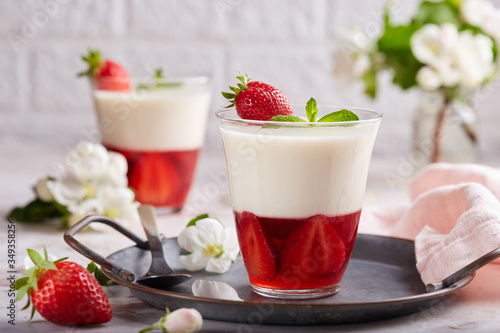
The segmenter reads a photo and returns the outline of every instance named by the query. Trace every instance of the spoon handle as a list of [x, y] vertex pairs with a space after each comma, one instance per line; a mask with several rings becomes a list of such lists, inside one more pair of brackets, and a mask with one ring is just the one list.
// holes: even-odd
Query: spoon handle
[[154, 207], [150, 205], [141, 205], [138, 209], [139, 214], [141, 218], [146, 235], [148, 239], [149, 247], [152, 254], [152, 264], [149, 273], [160, 274], [169, 274], [174, 271], [166, 264], [164, 257], [162, 245], [157, 229], [156, 222]]

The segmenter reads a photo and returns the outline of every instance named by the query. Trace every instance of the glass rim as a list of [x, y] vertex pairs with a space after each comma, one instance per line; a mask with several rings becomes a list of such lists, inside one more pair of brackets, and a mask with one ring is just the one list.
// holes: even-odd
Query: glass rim
[[[216, 119], [236, 123], [250, 125], [271, 125], [291, 127], [310, 127], [311, 124], [315, 124], [317, 127], [355, 125], [379, 122], [383, 117], [383, 113], [367, 108], [351, 107], [336, 105], [317, 105], [318, 109], [327, 107], [338, 110], [346, 109], [354, 112], [359, 111], [365, 112], [373, 115], [373, 117], [352, 121], [326, 122], [311, 122], [307, 121], [303, 122], [288, 122], [272, 121], [254, 120], [232, 117], [231, 117], [226, 114], [232, 111], [236, 111], [235, 107], [224, 108], [216, 111]], [[300, 107], [305, 108], [305, 104], [292, 104], [292, 107]]]
[[103, 81], [112, 82], [120, 82], [127, 81], [133, 84], [142, 83], [176, 83], [199, 84], [207, 84], [212, 82], [212, 76], [208, 74], [196, 74], [194, 75], [186, 75], [170, 76], [162, 78], [155, 78], [151, 76], [146, 76], [142, 77], [136, 76], [119, 76], [109, 77], [91, 78], [91, 82]]

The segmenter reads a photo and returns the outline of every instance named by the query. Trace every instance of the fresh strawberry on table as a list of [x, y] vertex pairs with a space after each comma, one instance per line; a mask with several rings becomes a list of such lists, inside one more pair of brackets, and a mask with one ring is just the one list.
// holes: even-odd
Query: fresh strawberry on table
[[240, 81], [236, 87], [228, 86], [232, 92], [222, 92], [223, 96], [228, 99], [231, 103], [228, 107], [235, 107], [238, 115], [243, 119], [256, 120], [261, 120], [266, 121], [277, 115], [289, 115], [293, 114], [292, 108], [286, 96], [278, 89], [268, 84], [257, 81], [252, 81], [250, 76], [242, 74], [236, 78]]
[[16, 280], [17, 300], [22, 299], [27, 293], [29, 301], [23, 309], [33, 305], [31, 316], [32, 318], [36, 309], [43, 318], [60, 325], [93, 325], [109, 322], [112, 317], [112, 311], [108, 300], [102, 288], [94, 276], [85, 268], [73, 262], [63, 260], [67, 258], [60, 259], [53, 262], [49, 261], [45, 250], [44, 258], [36, 251], [28, 249], [28, 253], [35, 266], [25, 272], [27, 276]]
[[102, 60], [100, 52], [96, 50], [89, 50], [87, 55], [83, 56], [82, 58], [89, 66], [87, 70], [79, 74], [79, 76], [87, 76], [96, 82], [97, 89], [101, 90], [118, 91], [126, 91], [130, 89], [130, 80], [129, 75], [125, 68], [120, 64], [114, 61], [107, 59]]
[[280, 255], [281, 270], [284, 275], [295, 274], [299, 276], [306, 277], [312, 274], [325, 274], [334, 273], [340, 270], [346, 259], [346, 251], [345, 246], [335, 229], [325, 216], [318, 215], [313, 218], [291, 233], [282, 245]]

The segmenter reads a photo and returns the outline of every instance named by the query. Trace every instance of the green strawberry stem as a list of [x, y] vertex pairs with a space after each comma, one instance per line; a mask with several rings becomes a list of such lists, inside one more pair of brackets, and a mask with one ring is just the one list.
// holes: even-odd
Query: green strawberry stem
[[102, 62], [101, 55], [100, 51], [91, 49], [88, 49], [88, 53], [80, 58], [89, 65], [87, 66], [89, 67], [85, 71], [78, 73], [78, 77], [88, 76], [90, 79], [94, 79], [98, 73], [98, 69], [102, 66]]
[[[52, 262], [48, 258], [48, 254], [45, 246], [43, 246], [44, 252], [44, 258], [36, 251], [31, 249], [27, 249], [28, 255], [33, 262], [35, 266], [25, 271], [26, 276], [15, 281], [15, 288], [18, 292], [16, 297], [16, 301], [21, 300], [27, 293], [28, 297], [27, 304], [22, 308], [23, 310], [28, 308], [31, 304], [31, 290], [38, 290], [37, 277], [42, 274], [46, 270], [55, 270], [59, 269], [54, 264], [63, 261], [67, 259], [67, 257], [56, 260]], [[31, 312], [30, 321], [33, 317], [35, 312], [35, 308], [33, 306]]]
[[228, 108], [233, 107], [235, 104], [235, 100], [238, 94], [243, 90], [247, 89], [247, 85], [251, 80], [252, 79], [250, 75], [244, 74], [238, 71], [240, 75], [236, 77], [240, 82], [241, 83], [237, 83], [237, 87], [229, 86], [228, 85], [229, 89], [233, 92], [221, 92], [224, 98], [228, 99], [228, 100], [231, 104], [225, 107]]

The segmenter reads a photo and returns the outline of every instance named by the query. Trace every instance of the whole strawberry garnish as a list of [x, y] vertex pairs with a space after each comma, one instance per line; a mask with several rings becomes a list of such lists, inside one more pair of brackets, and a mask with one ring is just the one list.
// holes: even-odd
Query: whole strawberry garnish
[[87, 55], [81, 57], [88, 64], [88, 68], [86, 71], [79, 73], [79, 76], [87, 76], [96, 82], [97, 89], [101, 90], [120, 91], [125, 91], [130, 89], [130, 82], [129, 75], [125, 68], [120, 64], [114, 61], [106, 59], [102, 62], [100, 52], [96, 50], [89, 50]]
[[228, 86], [232, 92], [222, 92], [223, 96], [228, 99], [231, 103], [228, 107], [235, 107], [238, 115], [243, 119], [258, 120], [266, 121], [277, 115], [289, 115], [293, 114], [292, 108], [286, 96], [278, 89], [268, 84], [257, 81], [251, 81], [251, 76], [241, 74], [237, 78], [240, 82], [236, 87]]
[[88, 270], [74, 262], [62, 261], [67, 258], [60, 259], [53, 262], [49, 261], [46, 250], [44, 260], [38, 252], [28, 249], [28, 253], [35, 266], [25, 272], [26, 276], [16, 281], [16, 288], [18, 292], [16, 299], [20, 300], [27, 293], [29, 301], [23, 309], [29, 307], [31, 301], [33, 305], [31, 316], [32, 319], [35, 310], [39, 312], [42, 317], [54, 323], [61, 325], [91, 325], [105, 323], [112, 319], [112, 313], [109, 302], [101, 286]]

